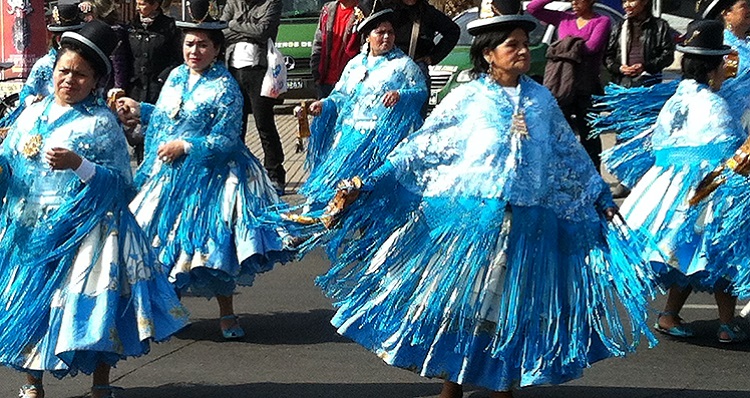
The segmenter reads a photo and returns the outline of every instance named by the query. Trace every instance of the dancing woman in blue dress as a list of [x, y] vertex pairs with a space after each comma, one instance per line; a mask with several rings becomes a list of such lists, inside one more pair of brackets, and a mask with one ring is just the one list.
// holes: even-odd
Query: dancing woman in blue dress
[[[645, 162], [628, 161], [613, 163], [604, 161], [610, 171], [619, 176], [628, 175], [628, 180], [637, 181], [621, 210], [630, 227], [647, 229], [655, 239], [658, 248], [643, 254], [660, 276], [659, 282], [669, 289], [665, 310], [659, 315], [655, 328], [663, 333], [678, 337], [690, 337], [695, 333], [683, 323], [679, 313], [692, 290], [713, 292], [719, 309], [720, 327], [717, 333], [720, 342], [737, 342], [745, 339], [745, 334], [733, 321], [736, 298], [726, 291], [730, 281], [723, 272], [717, 272], [717, 263], [708, 252], [713, 236], [703, 228], [712, 222], [711, 212], [714, 204], [710, 198], [691, 208], [688, 202], [703, 178], [734, 153], [746, 136], [746, 132], [741, 128], [738, 115], [717, 92], [721, 87], [725, 77], [723, 56], [731, 52], [729, 46], [723, 45], [722, 24], [712, 20], [697, 20], [688, 25], [687, 40], [676, 49], [683, 52], [682, 65], [683, 80], [679, 84], [675, 93], [664, 105], [654, 125], [643, 133], [648, 145], [642, 145], [646, 150]], [[631, 145], [628, 141], [622, 141], [607, 154], [607, 159], [616, 159], [618, 154]], [[643, 170], [634, 173], [632, 169]]]
[[404, 138], [418, 129], [423, 122], [419, 112], [427, 99], [428, 91], [424, 75], [412, 59], [395, 46], [395, 35], [392, 23], [394, 12], [388, 8], [373, 14], [357, 26], [357, 30], [366, 42], [361, 53], [348, 62], [339, 80], [329, 96], [310, 105], [310, 112], [317, 116], [313, 121], [306, 166], [310, 168], [310, 175], [299, 191], [311, 202], [326, 203], [333, 195], [336, 182], [354, 175], [366, 177], [383, 163], [388, 153]]
[[215, 61], [225, 41], [222, 30], [227, 23], [210, 18], [208, 1], [195, 0], [190, 3], [193, 20], [176, 22], [184, 30], [183, 53], [185, 63], [171, 72], [155, 105], [136, 102], [129, 98], [121, 98], [118, 104], [122, 120], [127, 124], [140, 123], [145, 124], [145, 157], [135, 177], [139, 192], [129, 207], [150, 239], [173, 284], [180, 290], [190, 290], [196, 295], [218, 298], [222, 335], [228, 339], [242, 338], [244, 333], [234, 312], [232, 296], [237, 285], [251, 285], [256, 275], [291, 257], [285, 246], [285, 233], [270, 225], [262, 225], [255, 217], [263, 208], [278, 203], [279, 199], [264, 169], [242, 141], [242, 97], [238, 84], [223, 65]]
[[27, 373], [28, 383], [21, 388], [21, 398], [43, 398], [42, 374], [46, 371], [59, 378], [81, 372], [93, 375], [92, 398], [110, 397], [109, 369], [121, 359], [147, 354], [150, 340], [161, 341], [181, 329], [187, 323], [187, 312], [180, 304], [160, 265], [156, 262], [148, 241], [128, 208], [128, 201], [135, 193], [125, 139], [114, 115], [93, 96], [98, 83], [111, 69], [107, 56], [117, 44], [114, 35], [107, 24], [95, 21], [83, 27], [79, 33], [64, 33], [54, 71], [54, 95], [28, 106], [14, 123], [0, 150], [0, 290], [0, 363]]
[[[516, 14], [521, 2], [485, 3], [489, 17], [469, 23], [469, 32], [476, 36], [470, 51], [475, 79], [455, 89], [429, 116], [423, 127], [398, 145], [379, 169], [366, 179], [357, 199], [342, 214], [335, 229], [328, 232], [336, 256], [329, 272], [316, 281], [339, 308], [332, 321], [338, 332], [375, 353], [388, 364], [445, 380], [441, 398], [461, 398], [463, 384], [475, 384], [493, 391], [491, 397], [510, 397], [514, 388], [543, 384], [556, 384], [580, 377], [584, 369], [599, 360], [632, 352], [643, 335], [655, 343], [647, 324], [647, 299], [654, 291], [648, 267], [639, 259], [641, 249], [624, 226], [607, 223], [616, 213], [609, 190], [573, 133], [549, 91], [524, 75], [530, 65], [528, 32], [536, 26], [532, 18]], [[507, 15], [494, 16], [492, 9], [504, 11]]]

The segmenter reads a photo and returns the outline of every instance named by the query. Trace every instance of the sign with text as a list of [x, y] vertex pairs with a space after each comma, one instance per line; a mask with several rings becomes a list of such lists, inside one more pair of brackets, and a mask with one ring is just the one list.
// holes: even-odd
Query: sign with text
[[35, 61], [44, 55], [47, 51], [47, 39], [48, 33], [46, 27], [44, 0], [0, 0], [2, 4], [2, 15], [0, 19], [0, 28], [2, 32], [2, 40], [0, 44], [0, 61], [14, 63], [13, 68], [4, 72], [3, 78], [16, 77], [27, 77]]

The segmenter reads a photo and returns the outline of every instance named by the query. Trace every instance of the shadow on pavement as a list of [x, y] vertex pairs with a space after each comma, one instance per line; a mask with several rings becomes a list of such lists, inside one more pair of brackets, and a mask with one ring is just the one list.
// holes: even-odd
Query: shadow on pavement
[[118, 394], [118, 398], [133, 398], [148, 397], [171, 398], [205, 398], [209, 397], [256, 398], [387, 398], [401, 398], [430, 397], [439, 395], [442, 383], [382, 383], [354, 384], [268, 383], [243, 384], [230, 386], [190, 384], [169, 384], [152, 388], [130, 388]]
[[[750, 352], [750, 341], [728, 344], [719, 342], [716, 335], [718, 329], [720, 324], [717, 318], [712, 320], [697, 320], [684, 323], [695, 331], [695, 336], [690, 338], [675, 338], [661, 334], [657, 334], [657, 338], [662, 339], [666, 339], [683, 344], [704, 347], [715, 348], [721, 350], [740, 352]], [[736, 321], [740, 326], [744, 330], [750, 334], [750, 329], [746, 321], [739, 318]]]
[[[620, 387], [562, 386], [552, 386], [548, 387], [536, 387], [513, 392], [516, 398], [639, 398], [735, 398], [748, 397], [749, 391], [725, 391], [664, 388]], [[485, 392], [477, 392], [469, 395], [470, 398], [486, 398], [490, 395]]]
[[[240, 314], [240, 323], [246, 333], [245, 337], [236, 341], [254, 344], [273, 345], [279, 344], [288, 345], [299, 345], [318, 344], [336, 342], [349, 342], [349, 340], [337, 334], [335, 328], [329, 323], [335, 312], [328, 309], [316, 309], [306, 312], [283, 312], [267, 314]], [[177, 334], [175, 338], [185, 340], [195, 340], [221, 342], [225, 341], [219, 332], [218, 319], [200, 319], [192, 322], [189, 327]]]
[[[192, 384], [171, 384], [150, 388], [131, 388], [117, 394], [121, 398], [141, 398], [150, 397], [169, 398], [242, 397], [263, 398], [407, 398], [436, 397], [440, 393], [442, 382], [432, 383], [386, 383], [340, 384], [286, 383], [258, 383], [227, 386]], [[524, 388], [513, 393], [516, 398], [657, 398], [744, 398], [748, 396], [748, 391], [716, 391], [681, 389], [566, 386]], [[467, 387], [463, 396], [470, 398], [489, 398], [489, 391]]]

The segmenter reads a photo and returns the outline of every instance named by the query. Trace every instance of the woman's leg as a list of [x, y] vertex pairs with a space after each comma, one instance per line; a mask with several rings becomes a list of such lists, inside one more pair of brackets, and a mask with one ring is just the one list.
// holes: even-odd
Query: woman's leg
[[463, 394], [462, 385], [449, 381], [444, 381], [443, 387], [441, 392], [438, 398], [462, 398]]
[[747, 333], [734, 323], [735, 308], [737, 301], [736, 297], [722, 290], [717, 290], [715, 293], [715, 298], [719, 312], [720, 326], [717, 335], [720, 342], [725, 343], [735, 343], [747, 340]]
[[92, 379], [92, 383], [91, 398], [99, 398], [111, 396], [110, 375], [110, 371], [111, 367], [104, 363], [99, 363], [97, 367], [94, 371]]
[[664, 329], [671, 329], [669, 328], [680, 326], [682, 323], [679, 313], [693, 289], [689, 286], [682, 288], [673, 285], [668, 292], [667, 302], [665, 306], [664, 312], [660, 314], [657, 321], [659, 326]]
[[220, 326], [224, 339], [238, 339], [244, 337], [245, 333], [238, 321], [238, 317], [234, 313], [233, 304], [233, 300], [232, 296], [225, 296], [217, 295], [216, 297], [219, 304], [220, 316]]
[[715, 293], [715, 299], [717, 304], [720, 322], [723, 324], [731, 324], [734, 320], [736, 301], [737, 303], [737, 298], [726, 292], [717, 290]]
[[220, 323], [222, 330], [228, 329], [235, 325], [237, 321], [232, 315], [234, 315], [233, 303], [233, 299], [232, 295], [228, 296], [217, 295], [216, 298], [219, 305], [220, 319]]

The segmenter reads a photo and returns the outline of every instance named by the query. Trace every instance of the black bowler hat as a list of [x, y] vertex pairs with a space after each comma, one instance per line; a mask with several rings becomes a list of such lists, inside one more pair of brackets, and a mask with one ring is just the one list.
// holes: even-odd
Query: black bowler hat
[[[708, 19], [716, 19], [723, 11], [727, 10], [732, 7], [738, 0], [716, 0], [708, 1], [704, 0], [698, 2], [696, 11], [698, 12], [701, 18]], [[701, 11], [700, 7], [704, 2], [709, 4]]]
[[111, 72], [112, 67], [109, 58], [118, 43], [117, 36], [109, 25], [100, 20], [92, 20], [84, 25], [79, 31], [75, 32], [68, 31], [63, 34], [60, 42], [61, 46], [68, 44], [77, 46], [81, 48], [81, 54], [102, 76], [107, 75]]
[[467, 24], [467, 29], [469, 33], [475, 36], [484, 33], [501, 30], [520, 28], [527, 32], [534, 30], [537, 25], [535, 19], [527, 15], [522, 15], [521, 0], [482, 0], [479, 11], [479, 18]]
[[52, 8], [52, 18], [53, 24], [47, 25], [47, 29], [51, 32], [61, 32], [77, 30], [84, 26], [77, 0], [61, 0]]
[[703, 19], [691, 21], [688, 25], [684, 38], [681, 44], [676, 46], [676, 50], [683, 53], [701, 55], [714, 55], [718, 56], [728, 54], [732, 51], [730, 46], [724, 44], [723, 25], [720, 21]]
[[381, 23], [386, 21], [392, 23], [395, 15], [393, 10], [389, 8], [383, 9], [378, 11], [374, 11], [375, 9], [373, 6], [373, 13], [369, 16], [361, 20], [356, 26], [356, 32], [357, 32], [363, 35], [363, 37], [367, 35]]
[[216, 30], [226, 29], [227, 22], [219, 20], [219, 10], [215, 0], [187, 0], [187, 11], [186, 20], [180, 21], [176, 21], [176, 26], [183, 29]]

